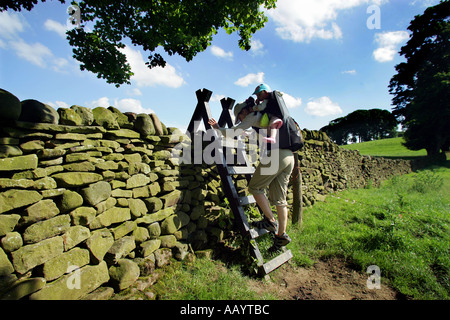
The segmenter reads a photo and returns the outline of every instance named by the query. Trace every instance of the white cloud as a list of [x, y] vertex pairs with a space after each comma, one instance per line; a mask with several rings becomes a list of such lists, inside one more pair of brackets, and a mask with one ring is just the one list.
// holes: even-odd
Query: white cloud
[[250, 50], [252, 55], [254, 56], [263, 55], [265, 54], [264, 47], [264, 46], [260, 40], [256, 39], [252, 39], [251, 42], [251, 48]]
[[47, 67], [47, 61], [53, 57], [53, 55], [50, 49], [44, 45], [40, 43], [29, 44], [19, 38], [18, 40], [10, 41], [9, 43], [11, 47], [16, 53], [20, 57], [40, 67]]
[[377, 33], [375, 36], [375, 41], [379, 47], [373, 52], [373, 56], [375, 60], [382, 63], [385, 62], [392, 61], [397, 53], [398, 53], [400, 44], [404, 43], [405, 41], [409, 39], [409, 33], [405, 31], [394, 31], [392, 32]]
[[54, 108], [56, 111], [59, 108], [70, 108], [70, 105], [67, 103], [63, 101], [55, 101], [54, 103], [52, 102], [47, 102], [47, 104]]
[[4, 49], [10, 49], [14, 51], [17, 56], [33, 64], [42, 68], [50, 68], [55, 71], [64, 73], [69, 61], [63, 58], [56, 57], [48, 47], [39, 42], [33, 43], [29, 43], [25, 41], [20, 37], [19, 33], [26, 31], [27, 24], [21, 17], [19, 14], [4, 12], [0, 12], [0, 35], [4, 40], [0, 39], [0, 47]]
[[88, 104], [89, 106], [93, 108], [98, 107], [102, 107], [107, 108], [111, 105], [109, 101], [109, 98], [105, 97], [102, 97], [97, 100], [95, 100]]
[[4, 38], [11, 39], [17, 36], [17, 34], [25, 30], [26, 22], [24, 22], [20, 15], [16, 13], [9, 13], [6, 11], [0, 13], [0, 36]]
[[354, 69], [350, 70], [346, 70], [341, 72], [342, 74], [346, 74], [355, 75], [357, 74], [357, 71]]
[[276, 9], [267, 11], [267, 15], [272, 18], [277, 26], [276, 31], [281, 38], [287, 40], [291, 40], [295, 42], [310, 42], [313, 38], [327, 39], [339, 39], [343, 36], [342, 31], [335, 21], [340, 11], [366, 4], [373, 3], [380, 5], [388, 0], [304, 0], [300, 1], [296, 0], [277, 0]]
[[56, 21], [49, 19], [47, 19], [44, 24], [44, 25], [47, 30], [56, 32], [59, 36], [65, 39], [66, 37], [67, 26], [60, 23]]
[[127, 94], [131, 96], [142, 96], [142, 93], [140, 89], [136, 88], [129, 90], [127, 90]]
[[146, 114], [155, 113], [153, 109], [149, 108], [144, 108], [140, 100], [128, 98], [128, 99], [115, 100], [114, 105], [117, 108], [123, 112], [133, 112], [138, 114], [143, 113], [148, 113]]
[[9, 41], [9, 47], [16, 52], [17, 56], [33, 64], [42, 68], [50, 68], [55, 71], [63, 73], [67, 71], [67, 67], [69, 63], [67, 59], [56, 57], [49, 48], [42, 44], [38, 42], [33, 44], [26, 43], [23, 39], [17, 37], [17, 40], [13, 40]]
[[246, 76], [240, 78], [233, 84], [243, 87], [247, 87], [251, 84], [260, 84], [264, 82], [264, 72], [260, 72], [256, 74], [251, 73], [246, 75]]
[[330, 98], [325, 96], [320, 98], [309, 101], [305, 109], [305, 112], [310, 115], [322, 117], [340, 114], [344, 112], [343, 111], [337, 103], [332, 102]]
[[134, 50], [128, 47], [126, 47], [120, 50], [126, 55], [129, 64], [134, 75], [131, 79], [135, 81], [138, 87], [153, 86], [161, 85], [173, 88], [177, 88], [183, 85], [185, 82], [182, 76], [178, 74], [174, 67], [167, 63], [164, 68], [160, 67], [154, 67], [150, 70], [145, 64], [145, 62], [140, 51]]
[[63, 58], [53, 57], [52, 61], [51, 59], [52, 67], [51, 67], [54, 71], [61, 72], [65, 72], [65, 70], [69, 63], [66, 59]]
[[213, 102], [219, 102], [223, 99], [226, 98], [225, 95], [218, 94], [214, 94], [211, 98], [210, 101]]
[[283, 93], [283, 99], [287, 107], [287, 108], [292, 109], [299, 107], [302, 105], [302, 100], [301, 98], [297, 98], [285, 93]]
[[433, 6], [439, 4], [439, 0], [415, 0], [411, 2], [410, 5], [414, 5], [413, 6], [418, 4], [422, 6], [420, 7], [428, 7]]
[[230, 52], [227, 52], [218, 46], [212, 45], [211, 47], [211, 51], [214, 56], [228, 60], [232, 60], [233, 58], [233, 54], [230, 50]]
[[114, 99], [114, 102], [111, 103], [110, 99], [107, 97], [102, 97], [97, 100], [92, 101], [87, 105], [92, 108], [99, 107], [109, 108], [107, 107], [112, 106], [118, 109], [122, 112], [133, 112], [137, 114], [144, 113], [150, 114], [151, 113], [155, 113], [153, 109], [149, 108], [144, 108], [140, 100], [128, 98], [126, 99]]

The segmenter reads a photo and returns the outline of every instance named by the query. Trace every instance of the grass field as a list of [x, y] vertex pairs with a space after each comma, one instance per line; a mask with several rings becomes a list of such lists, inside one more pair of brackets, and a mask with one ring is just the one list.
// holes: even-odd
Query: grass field
[[303, 229], [292, 233], [295, 248], [290, 247], [294, 254], [294, 259], [300, 265], [309, 265], [319, 258], [337, 256], [342, 257], [351, 262], [357, 270], [364, 271], [370, 265], [377, 265], [381, 269], [383, 276], [397, 290], [406, 296], [415, 299], [450, 299], [450, 258], [449, 254], [450, 238], [450, 168], [438, 168], [395, 178], [385, 183], [378, 189], [351, 190], [328, 196], [326, 202], [317, 204], [305, 210]]
[[[338, 257], [350, 263], [355, 269], [364, 273], [371, 264], [380, 267], [382, 284], [388, 284], [409, 299], [450, 299], [450, 169], [448, 161], [440, 166], [433, 166], [421, 171], [394, 178], [383, 183], [380, 187], [345, 191], [327, 196], [326, 200], [304, 210], [302, 229], [288, 224], [288, 232], [293, 241], [288, 247], [293, 253], [294, 266], [308, 268], [321, 259]], [[278, 299], [270, 294], [262, 295], [253, 291], [250, 284], [250, 279], [241, 272], [244, 265], [230, 265], [222, 261], [199, 259], [194, 264], [174, 263], [169, 267], [169, 272], [164, 272], [156, 287], [160, 299]], [[399, 139], [386, 139], [389, 141], [376, 141], [352, 146], [366, 154], [375, 155], [385, 154], [394, 157], [415, 157], [421, 155], [403, 150]], [[267, 247], [271, 245], [271, 241], [265, 238], [259, 240], [263, 253]]]
[[388, 139], [377, 140], [366, 142], [341, 146], [340, 147], [345, 149], [352, 150], [357, 150], [363, 155], [367, 155], [384, 157], [389, 158], [399, 158], [408, 159], [426, 156], [426, 150], [413, 151], [408, 149], [401, 144], [404, 142], [403, 138], [392, 138]]

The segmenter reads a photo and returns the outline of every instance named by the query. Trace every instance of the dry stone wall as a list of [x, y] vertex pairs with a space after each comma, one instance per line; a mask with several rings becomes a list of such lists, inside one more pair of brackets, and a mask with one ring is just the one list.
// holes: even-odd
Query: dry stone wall
[[[214, 166], [180, 164], [171, 150], [186, 137], [177, 129], [165, 127], [155, 114], [124, 114], [112, 107], [90, 109], [79, 106], [56, 110], [35, 100], [20, 101], [10, 93], [0, 90], [0, 234], [0, 299], [85, 299], [108, 298], [115, 292], [128, 288], [141, 277], [148, 275], [174, 258], [183, 259], [194, 251], [213, 247], [224, 240], [232, 227], [218, 172]], [[299, 155], [303, 177], [303, 204], [310, 205], [328, 193], [347, 188], [358, 188], [410, 170], [409, 162], [362, 157], [356, 152], [341, 150], [320, 132], [304, 131], [307, 143]], [[246, 193], [247, 180], [243, 177], [235, 177], [242, 194]]]
[[88, 294], [100, 287], [111, 287], [117, 292], [128, 287], [140, 277], [165, 264], [171, 256], [181, 260], [190, 252], [189, 244], [197, 249], [207, 242], [206, 232], [207, 222], [203, 215], [208, 176], [211, 169], [204, 166], [184, 166], [182, 170], [169, 151], [184, 138], [177, 128], [166, 128], [154, 114], [123, 114], [113, 107], [89, 109], [78, 106], [56, 110], [35, 100], [16, 101], [8, 94], [8, 109], [21, 108], [21, 112], [11, 116], [3, 113], [0, 140], [0, 297], [4, 299], [73, 299], [88, 298]]
[[388, 159], [377, 157], [363, 156], [357, 151], [346, 150], [333, 143], [324, 132], [303, 130], [303, 134], [306, 141], [305, 147], [299, 152], [299, 156], [303, 185], [303, 204], [308, 206], [319, 200], [324, 200], [324, 196], [329, 193], [348, 189], [353, 189], [362, 188], [370, 186], [377, 186], [383, 181], [397, 175], [406, 174], [411, 172], [411, 162], [407, 160], [402, 160]]

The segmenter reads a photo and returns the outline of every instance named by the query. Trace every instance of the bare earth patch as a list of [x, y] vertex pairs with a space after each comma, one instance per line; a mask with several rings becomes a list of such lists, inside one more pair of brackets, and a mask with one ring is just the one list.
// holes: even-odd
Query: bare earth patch
[[367, 284], [368, 274], [356, 271], [347, 266], [344, 261], [337, 258], [333, 258], [326, 261], [320, 261], [310, 268], [302, 268], [294, 267], [288, 263], [284, 265], [270, 275], [270, 281], [253, 281], [254, 289], [260, 293], [269, 292], [277, 296], [283, 300], [395, 300], [399, 299], [398, 293], [383, 282], [381, 277], [381, 289], [368, 289]]

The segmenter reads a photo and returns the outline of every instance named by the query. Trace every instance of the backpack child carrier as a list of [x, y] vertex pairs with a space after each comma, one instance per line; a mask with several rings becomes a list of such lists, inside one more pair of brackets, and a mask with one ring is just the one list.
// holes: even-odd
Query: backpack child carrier
[[288, 149], [295, 152], [301, 149], [304, 145], [304, 141], [301, 130], [297, 122], [291, 117], [283, 99], [282, 94], [278, 91], [274, 91], [270, 93], [270, 97], [267, 106], [264, 111], [278, 117], [283, 120], [283, 126], [278, 130], [279, 138], [279, 149]]

